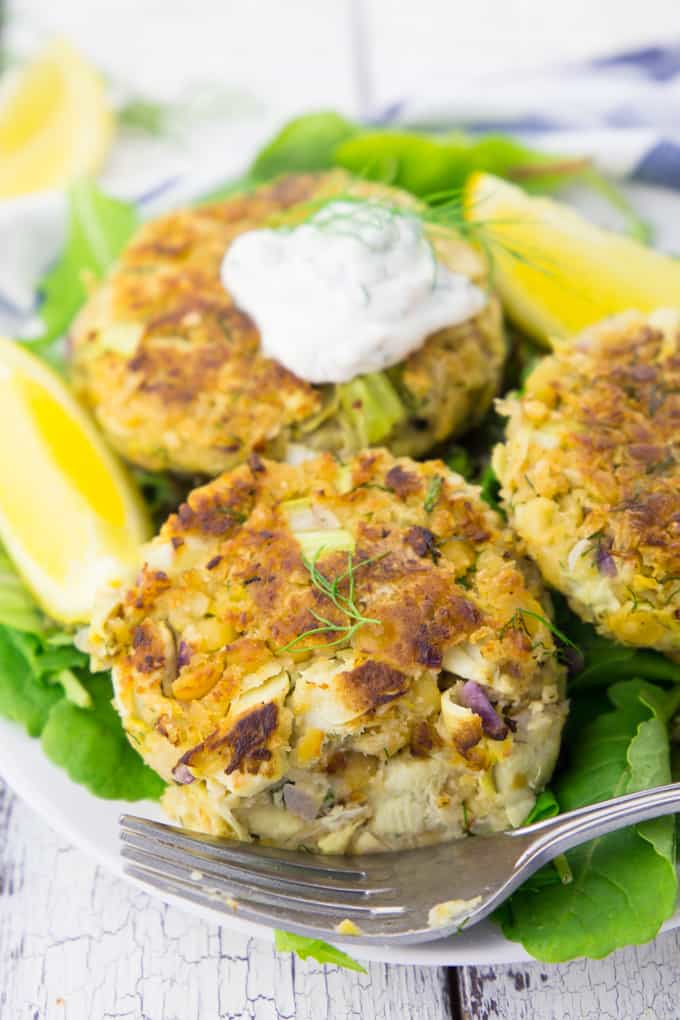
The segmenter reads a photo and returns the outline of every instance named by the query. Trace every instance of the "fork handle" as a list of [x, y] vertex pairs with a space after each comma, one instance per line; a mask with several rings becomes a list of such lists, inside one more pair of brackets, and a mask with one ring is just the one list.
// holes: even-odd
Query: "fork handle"
[[624, 827], [661, 816], [680, 813], [680, 782], [633, 793], [574, 810], [563, 815], [514, 830], [511, 835], [530, 841], [518, 861], [518, 866], [532, 862], [535, 866], [548, 861], [574, 847]]

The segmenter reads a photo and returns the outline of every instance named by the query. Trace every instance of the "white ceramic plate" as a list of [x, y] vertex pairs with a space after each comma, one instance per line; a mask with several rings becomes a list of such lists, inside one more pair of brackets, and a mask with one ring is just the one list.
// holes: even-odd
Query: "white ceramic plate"
[[[99, 800], [69, 780], [65, 773], [51, 764], [43, 755], [38, 742], [28, 737], [19, 727], [0, 719], [0, 773], [15, 791], [56, 830], [115, 874], [123, 876], [123, 862], [119, 854], [117, 826], [119, 814], [126, 812], [162, 819], [160, 810], [155, 804]], [[505, 940], [496, 926], [489, 922], [484, 922], [464, 934], [411, 947], [358, 947], [349, 940], [341, 944], [354, 956], [367, 960], [430, 966], [510, 963], [531, 959], [519, 945]], [[680, 197], [662, 189], [632, 186], [629, 190], [641, 212], [658, 225], [657, 242], [667, 250], [680, 253]], [[190, 905], [181, 900], [167, 897], [169, 902], [233, 930], [272, 941], [271, 930], [216, 910]], [[666, 924], [666, 928], [680, 927], [680, 909]]]

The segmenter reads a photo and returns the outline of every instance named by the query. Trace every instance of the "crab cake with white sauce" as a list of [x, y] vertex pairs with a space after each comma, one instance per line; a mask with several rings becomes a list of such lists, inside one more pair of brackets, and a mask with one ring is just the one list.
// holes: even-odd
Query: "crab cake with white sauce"
[[163, 805], [173, 818], [187, 827], [283, 846], [326, 852], [357, 852], [405, 848], [520, 824], [553, 771], [565, 715], [564, 672], [553, 642], [549, 603], [535, 567], [519, 555], [512, 534], [472, 487], [438, 461], [418, 463], [378, 450], [364, 452], [343, 466], [328, 453], [295, 467], [251, 456], [248, 463], [194, 491], [149, 546], [134, 586], [96, 614], [88, 641], [95, 666], [112, 666], [117, 705], [130, 741], [169, 784]]
[[[405, 192], [358, 180], [340, 171], [319, 175], [292, 175], [253, 191], [210, 204], [171, 213], [144, 225], [123, 253], [108, 278], [92, 296], [71, 332], [72, 381], [115, 448], [130, 461], [149, 469], [213, 476], [244, 461], [253, 450], [282, 460], [291, 444], [348, 455], [369, 445], [387, 445], [398, 454], [422, 454], [438, 442], [475, 424], [488, 408], [499, 384], [505, 352], [498, 301], [484, 290], [484, 305], [459, 324], [439, 328], [398, 364], [337, 384], [312, 384], [263, 354], [256, 324], [235, 303], [220, 279], [225, 252], [238, 237], [257, 228], [305, 220], [318, 205], [339, 195], [346, 200], [377, 202], [417, 213], [421, 206]], [[451, 230], [427, 224], [422, 228], [438, 264], [485, 290], [485, 261]]]
[[548, 582], [565, 594], [575, 612], [595, 625], [602, 634], [624, 644], [651, 647], [680, 660], [680, 322], [676, 313], [661, 311], [647, 317], [631, 312], [599, 324], [542, 361], [528, 377], [522, 395], [503, 401], [500, 407], [508, 417], [506, 443], [496, 449], [493, 461], [510, 521]]

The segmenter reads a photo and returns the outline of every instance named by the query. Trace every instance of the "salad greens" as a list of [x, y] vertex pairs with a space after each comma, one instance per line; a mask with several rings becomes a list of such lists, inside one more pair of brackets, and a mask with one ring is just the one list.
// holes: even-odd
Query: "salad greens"
[[426, 200], [438, 200], [459, 193], [467, 177], [474, 172], [481, 171], [508, 178], [530, 191], [549, 193], [569, 183], [578, 183], [597, 192], [621, 215], [627, 233], [645, 243], [651, 239], [650, 225], [640, 218], [623, 193], [610, 181], [599, 174], [588, 159], [554, 155], [533, 149], [506, 135], [488, 134], [481, 137], [461, 132], [433, 135], [401, 130], [367, 128], [351, 122], [334, 112], [306, 114], [289, 122], [259, 153], [249, 170], [250, 178], [260, 181], [287, 172], [320, 170], [340, 167], [365, 178], [401, 187]]
[[32, 349], [53, 361], [59, 357], [55, 344], [64, 334], [74, 316], [86, 299], [89, 285], [102, 278], [133, 233], [139, 222], [136, 209], [133, 205], [105, 195], [91, 181], [81, 181], [70, 188], [68, 195], [68, 222], [66, 243], [60, 258], [44, 277], [39, 289], [42, 299], [40, 315], [44, 325], [44, 333], [30, 342]]
[[162, 780], [146, 765], [128, 742], [112, 702], [111, 680], [107, 674], [91, 674], [87, 655], [75, 647], [72, 634], [48, 623], [15, 573], [4, 550], [0, 547], [0, 714], [23, 726], [31, 737], [40, 738], [44, 752], [54, 763], [66, 769], [70, 777], [99, 797], [131, 800], [158, 799], [164, 787]]
[[86, 787], [98, 797], [131, 801], [142, 799], [158, 799], [166, 786], [157, 774], [146, 765], [128, 741], [112, 701], [111, 681], [109, 674], [95, 674], [87, 677], [87, 689], [91, 699], [90, 707], [80, 706], [67, 697], [61, 698], [51, 709], [42, 732], [41, 739], [43, 750], [53, 763], [65, 769], [72, 780]]
[[[577, 648], [563, 648], [573, 672], [570, 681], [571, 711], [553, 787], [541, 794], [526, 822], [538, 821], [559, 812], [669, 780], [671, 772], [670, 722], [680, 706], [680, 666], [653, 651], [627, 648], [605, 639], [571, 613], [564, 600], [556, 596], [556, 626]], [[14, 720], [40, 740], [49, 757], [98, 796], [134, 799], [159, 796], [164, 785], [129, 746], [111, 702], [111, 684], [106, 674], [92, 675], [71, 634], [48, 623], [17, 576], [7, 555], [0, 549], [0, 714]], [[435, 204], [456, 197], [468, 173], [482, 169], [512, 179], [531, 190], [551, 191], [566, 183], [579, 181], [599, 190], [623, 213], [631, 234], [648, 237], [647, 229], [612, 185], [601, 181], [587, 161], [547, 156], [504, 136], [431, 135], [363, 127], [329, 111], [293, 120], [263, 148], [244, 177], [228, 183], [200, 201], [225, 197], [282, 173], [342, 167], [367, 178], [396, 184]], [[542, 960], [557, 961], [584, 955], [600, 957], [619, 946], [651, 939], [674, 908], [677, 890], [673, 821], [669, 817], [616, 833], [570, 852], [562, 861], [537, 873], [497, 914], [505, 934]], [[31, 347], [54, 362], [59, 359], [59, 339], [86, 297], [88, 279], [100, 279], [138, 224], [135, 208], [101, 194], [92, 183], [75, 185], [69, 196], [69, 231], [64, 253], [42, 283], [44, 332]], [[502, 421], [493, 414], [461, 444], [439, 451], [450, 467], [481, 485], [483, 498], [499, 511], [497, 480], [489, 463], [489, 451], [502, 434]], [[166, 475], [136, 472], [141, 489], [159, 520], [184, 498], [184, 485]], [[278, 931], [276, 949], [363, 971], [343, 952], [323, 942]], [[509, 361], [507, 387], [521, 386], [525, 374], [543, 353], [517, 335]]]
[[[527, 883], [498, 912], [505, 936], [522, 943], [532, 955], [545, 962], [560, 962], [583, 955], [598, 959], [622, 946], [651, 940], [675, 907], [678, 886], [675, 864], [675, 820], [669, 816], [616, 832], [566, 853], [571, 879], [565, 884], [553, 868], [545, 869]], [[638, 679], [614, 684], [608, 694], [614, 707], [601, 713], [567, 744], [568, 763], [555, 779], [555, 795], [561, 809], [567, 811], [613, 797], [671, 781], [668, 722], [680, 704], [680, 687], [667, 692]]]
[[324, 112], [304, 115], [288, 122], [270, 142], [259, 152], [249, 171], [254, 179], [264, 181], [283, 173], [329, 169], [334, 165], [334, 157], [336, 150], [341, 143], [359, 133], [359, 127], [335, 112]]
[[276, 929], [275, 934], [275, 947], [278, 952], [293, 952], [303, 960], [310, 957], [323, 964], [330, 964], [350, 970], [367, 973], [364, 967], [341, 950], [322, 940], [302, 936]]

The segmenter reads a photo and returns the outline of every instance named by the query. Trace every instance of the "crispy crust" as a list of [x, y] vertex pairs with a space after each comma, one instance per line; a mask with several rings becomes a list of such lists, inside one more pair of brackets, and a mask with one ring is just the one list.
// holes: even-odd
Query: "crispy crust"
[[[100, 662], [113, 666], [117, 703], [129, 735], [149, 763], [169, 780], [204, 783], [211, 799], [216, 789], [245, 804], [303, 766], [310, 769], [317, 783], [330, 777], [349, 804], [361, 802], [361, 786], [351, 794], [350, 777], [359, 759], [376, 784], [387, 754], [436, 765], [441, 783], [454, 788], [463, 771], [472, 790], [500, 758], [513, 758], [513, 735], [494, 740], [482, 732], [480, 719], [458, 706], [459, 722], [447, 723], [442, 698], [457, 700], [471, 662], [501, 713], [525, 721], [547, 711], [553, 748], [564, 715], [563, 677], [548, 626], [530, 615], [519, 622], [518, 609], [541, 615], [550, 612], [536, 574], [517, 554], [512, 535], [472, 488], [438, 461], [419, 464], [379, 451], [365, 452], [344, 466], [327, 454], [296, 467], [257, 458], [193, 492], [150, 545], [136, 583], [92, 624], [90, 643]], [[354, 538], [354, 598], [367, 622], [339, 643], [337, 631], [319, 632], [319, 617], [340, 629], [348, 621], [338, 605], [314, 585], [297, 534], [290, 528], [301, 507]], [[337, 550], [319, 554], [318, 569], [349, 598], [348, 552]], [[523, 770], [518, 790], [543, 781], [545, 771], [534, 765]], [[500, 796], [493, 801], [500, 816], [488, 826], [508, 824]], [[552, 689], [554, 706], [544, 705], [546, 689]], [[528, 744], [520, 733], [518, 749]]]
[[649, 318], [629, 312], [592, 328], [542, 362], [528, 378], [522, 398], [503, 401], [502, 408], [509, 417], [506, 445], [496, 451], [494, 464], [503, 486], [503, 497], [514, 525], [548, 581], [566, 594], [577, 613], [596, 623], [602, 633], [628, 644], [654, 647], [680, 657], [680, 333], [677, 315], [659, 312]]
[[[357, 440], [334, 417], [334, 387], [314, 387], [259, 353], [259, 335], [252, 321], [235, 306], [220, 281], [220, 266], [227, 247], [236, 236], [310, 200], [350, 192], [413, 205], [415, 201], [403, 192], [354, 180], [341, 170], [327, 174], [290, 176], [252, 192], [209, 205], [172, 213], [144, 225], [78, 318], [71, 334], [73, 383], [116, 448], [128, 459], [150, 469], [214, 475], [243, 461], [253, 449], [278, 453], [292, 437], [318, 447], [353, 452]], [[489, 405], [499, 381], [504, 352], [498, 305], [492, 298], [480, 315], [456, 328], [440, 331], [404, 363], [397, 384], [402, 387], [414, 419], [397, 429], [389, 442], [401, 453], [422, 452], [454, 431], [474, 422]], [[447, 233], [432, 239], [443, 262], [479, 281], [484, 280], [484, 264], [464, 243]]]

